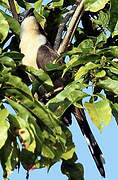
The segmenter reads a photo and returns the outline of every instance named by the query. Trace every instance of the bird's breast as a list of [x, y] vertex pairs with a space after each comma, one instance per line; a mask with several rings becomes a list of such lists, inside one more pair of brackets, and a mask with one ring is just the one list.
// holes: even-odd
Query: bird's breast
[[35, 34], [30, 32], [29, 34], [27, 33], [22, 35], [21, 41], [20, 44], [21, 53], [25, 54], [24, 55], [24, 59], [23, 57], [22, 62], [24, 65], [35, 67], [34, 68], [38, 69], [36, 61], [38, 48], [42, 45], [46, 44], [46, 37], [40, 34]]

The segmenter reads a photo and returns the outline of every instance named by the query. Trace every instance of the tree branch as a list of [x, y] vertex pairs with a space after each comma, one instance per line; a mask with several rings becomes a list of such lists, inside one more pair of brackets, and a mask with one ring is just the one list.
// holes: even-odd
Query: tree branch
[[15, 5], [14, 0], [8, 0], [10, 8], [10, 10], [12, 13], [13, 17], [17, 20], [18, 20], [18, 17]]
[[58, 50], [60, 43], [62, 35], [62, 33], [64, 29], [64, 27], [65, 27], [67, 22], [74, 13], [76, 8], [77, 8], [77, 4], [74, 4], [71, 10], [69, 11], [61, 22], [56, 36], [54, 45], [54, 49], [57, 50]]
[[73, 37], [75, 30], [80, 20], [83, 10], [84, 6], [84, 1], [86, 0], [81, 0], [81, 1], [77, 8], [76, 9], [74, 14], [69, 25], [68, 29], [64, 38], [58, 50], [58, 53], [61, 54], [64, 52], [65, 52], [66, 48], [67, 46], [68, 48], [68, 45], [71, 41]]

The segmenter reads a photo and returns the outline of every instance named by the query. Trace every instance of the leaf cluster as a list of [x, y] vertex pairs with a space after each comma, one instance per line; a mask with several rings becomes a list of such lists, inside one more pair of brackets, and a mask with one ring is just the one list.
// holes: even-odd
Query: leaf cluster
[[[0, 157], [4, 179], [8, 179], [8, 175], [12, 173], [15, 168], [19, 168], [20, 162], [27, 172], [37, 168], [48, 167], [48, 171], [52, 165], [58, 161], [62, 161], [62, 173], [66, 174], [69, 178], [69, 180], [78, 180], [77, 172], [80, 172], [79, 179], [83, 179], [83, 170], [82, 165], [76, 162], [77, 158], [75, 152], [75, 147], [72, 139], [72, 135], [70, 131], [61, 120], [64, 113], [69, 107], [74, 106], [81, 108], [86, 108], [89, 115], [94, 124], [102, 131], [104, 127], [108, 125], [113, 114], [118, 123], [118, 63], [118, 46], [117, 48], [118, 26], [117, 15], [118, 11], [116, 1], [102, 0], [85, 0], [85, 10], [81, 19], [81, 21], [75, 32], [73, 40], [69, 49], [66, 53], [62, 55], [52, 64], [47, 64], [47, 71], [44, 73], [42, 69], [36, 70], [31, 67], [26, 67], [22, 65], [23, 54], [21, 54], [18, 46], [19, 42], [20, 26], [18, 22], [8, 13], [9, 8], [9, 4], [7, 0], [0, 0], [0, 85], [0, 140]], [[21, 8], [29, 9], [34, 5], [35, 11], [35, 16], [47, 33], [49, 40], [53, 46], [60, 23], [69, 11], [69, 7], [72, 6], [75, 1], [69, 0], [54, 0], [43, 6], [43, 0], [15, 0], [15, 2], [17, 13], [19, 13]], [[70, 77], [64, 83], [64, 87], [62, 91], [54, 94], [55, 91], [53, 83], [60, 78], [62, 79], [66, 76]], [[37, 91], [40, 90], [41, 99], [44, 95], [51, 94], [44, 104], [37, 97]], [[55, 63], [66, 57], [70, 60], [65, 65], [59, 66]], [[36, 78], [30, 87], [31, 83], [28, 78], [27, 73], [32, 75]], [[89, 96], [89, 102], [82, 103], [84, 98]], [[68, 22], [65, 27], [62, 38], [68, 27]]]

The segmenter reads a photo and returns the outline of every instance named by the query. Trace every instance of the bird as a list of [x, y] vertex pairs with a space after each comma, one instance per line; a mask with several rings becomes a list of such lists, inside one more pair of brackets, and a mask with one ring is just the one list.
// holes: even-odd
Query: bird
[[[20, 24], [20, 43], [19, 47], [24, 56], [22, 60], [22, 64], [33, 67], [36, 69], [40, 69], [40, 68], [45, 71], [46, 71], [46, 64], [50, 64], [49, 63], [54, 61], [55, 59], [59, 57], [59, 55], [53, 48], [48, 40], [44, 31], [34, 15], [34, 8], [29, 9], [31, 10], [27, 10], [23, 12], [18, 15], [18, 20]], [[63, 118], [64, 123], [68, 126], [72, 123], [71, 114], [72, 113], [78, 116], [79, 113], [79, 117], [77, 121], [83, 135], [88, 145], [90, 151], [97, 167], [102, 177], [105, 177], [105, 173], [104, 166], [103, 166], [105, 162], [102, 151], [101, 150], [91, 130], [87, 120], [83, 109], [81, 108], [75, 108], [72, 104], [67, 111], [67, 113], [65, 110], [65, 113], [62, 118]], [[59, 66], [60, 65], [64, 62], [59, 62]]]

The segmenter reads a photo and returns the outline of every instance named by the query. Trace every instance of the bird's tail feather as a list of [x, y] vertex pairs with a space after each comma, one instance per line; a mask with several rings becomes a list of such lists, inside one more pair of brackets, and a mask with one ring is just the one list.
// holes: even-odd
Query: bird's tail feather
[[102, 152], [98, 144], [95, 139], [93, 134], [90, 128], [85, 115], [84, 112], [84, 110], [82, 109], [76, 108], [75, 106], [74, 110], [74, 114], [76, 118], [80, 128], [85, 139], [87, 143], [93, 158], [100, 173], [104, 178], [105, 176], [105, 171], [103, 165], [105, 162]]

